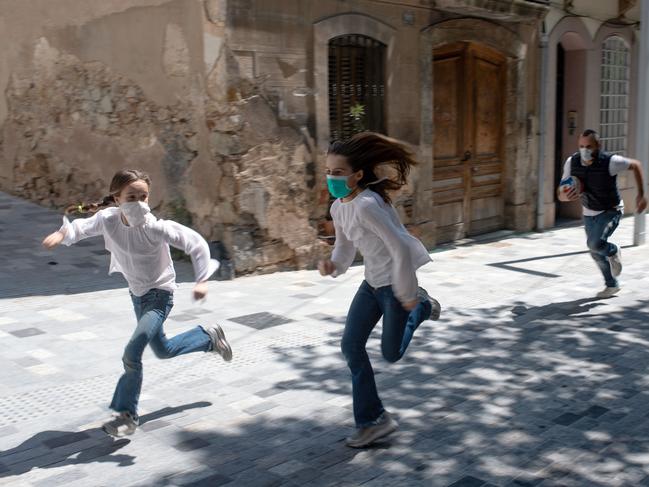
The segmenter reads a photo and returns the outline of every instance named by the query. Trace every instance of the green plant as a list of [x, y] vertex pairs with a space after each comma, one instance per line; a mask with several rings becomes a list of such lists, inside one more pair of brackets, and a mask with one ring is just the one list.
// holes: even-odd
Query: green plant
[[349, 108], [349, 115], [352, 119], [354, 133], [362, 132], [366, 130], [365, 121], [365, 116], [366, 114], [364, 105], [357, 102]]

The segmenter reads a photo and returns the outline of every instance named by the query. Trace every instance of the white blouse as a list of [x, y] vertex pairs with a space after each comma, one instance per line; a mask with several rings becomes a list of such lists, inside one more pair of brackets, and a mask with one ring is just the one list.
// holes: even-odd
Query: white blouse
[[336, 235], [336, 240], [332, 257], [336, 270], [333, 277], [345, 273], [354, 260], [357, 248], [363, 256], [365, 267], [365, 280], [374, 288], [391, 285], [395, 296], [402, 302], [414, 301], [417, 297], [418, 283], [415, 271], [432, 260], [421, 242], [410, 234], [402, 224], [394, 207], [384, 202], [380, 195], [367, 188], [348, 203], [338, 199], [334, 202], [331, 209]]
[[100, 235], [104, 237], [105, 247], [111, 254], [109, 274], [119, 272], [123, 274], [128, 283], [130, 291], [136, 296], [141, 296], [154, 288], [167, 290], [172, 292], [177, 288], [175, 271], [171, 257], [169, 245], [182, 250], [190, 256], [197, 282], [205, 281], [219, 268], [219, 262], [210, 258], [208, 243], [195, 231], [173, 221], [158, 219], [150, 213], [146, 217], [146, 222], [139, 226], [129, 226], [123, 223], [120, 210], [114, 207], [101, 210], [91, 217], [76, 219], [71, 222], [64, 216], [61, 230], [66, 234], [62, 243], [68, 246], [86, 238]]

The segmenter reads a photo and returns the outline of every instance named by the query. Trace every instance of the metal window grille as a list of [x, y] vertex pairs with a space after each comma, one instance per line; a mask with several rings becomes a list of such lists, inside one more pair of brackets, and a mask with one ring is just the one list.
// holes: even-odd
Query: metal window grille
[[[329, 73], [328, 84], [330, 132], [331, 141], [345, 139], [358, 132], [366, 130], [385, 133], [384, 107], [385, 103], [385, 60], [386, 46], [377, 40], [361, 35], [347, 35], [334, 38], [329, 42]], [[357, 122], [351, 114], [351, 108], [360, 104], [364, 108], [364, 115]]]
[[630, 51], [623, 39], [615, 35], [605, 40], [602, 46], [601, 81], [600, 94], [600, 134], [603, 147], [606, 151], [624, 155], [627, 150], [628, 119], [629, 103], [629, 79]]

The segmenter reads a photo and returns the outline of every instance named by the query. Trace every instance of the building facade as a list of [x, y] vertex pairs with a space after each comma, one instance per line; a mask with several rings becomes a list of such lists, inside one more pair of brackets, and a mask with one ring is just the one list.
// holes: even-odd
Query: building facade
[[0, 57], [0, 183], [0, 189], [55, 207], [103, 196], [113, 171], [124, 166], [142, 167], [154, 176], [153, 203], [157, 212], [193, 225], [209, 239], [224, 242], [239, 272], [310, 267], [328, 249], [317, 240], [331, 232], [327, 222], [329, 199], [324, 178], [324, 156], [330, 141], [363, 130], [374, 130], [408, 143], [420, 161], [408, 186], [394, 200], [408, 228], [430, 246], [499, 229], [528, 230], [553, 226], [558, 217], [574, 217], [578, 208], [557, 204], [554, 194], [560, 161], [576, 148], [576, 134], [585, 127], [600, 128], [607, 149], [631, 155], [634, 112], [638, 5], [631, 1], [411, 0], [111, 0], [98, 4], [76, 0], [15, 2], [0, 0], [0, 39], [7, 48]]

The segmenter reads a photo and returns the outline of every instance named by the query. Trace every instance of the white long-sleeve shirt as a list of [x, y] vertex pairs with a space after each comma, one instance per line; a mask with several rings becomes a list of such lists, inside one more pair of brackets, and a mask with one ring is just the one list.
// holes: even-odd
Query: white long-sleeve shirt
[[357, 248], [363, 256], [365, 267], [365, 280], [374, 288], [391, 285], [395, 295], [402, 303], [416, 300], [418, 286], [416, 270], [431, 261], [428, 252], [420, 241], [408, 233], [393, 206], [384, 202], [380, 195], [367, 188], [348, 203], [338, 199], [334, 202], [331, 209], [336, 235], [336, 243], [331, 257], [336, 269], [335, 276], [345, 273], [354, 260]]
[[128, 283], [130, 291], [136, 296], [141, 296], [154, 288], [167, 290], [172, 292], [177, 288], [175, 271], [170, 252], [170, 245], [187, 253], [191, 258], [197, 283], [209, 278], [219, 268], [219, 262], [210, 258], [208, 243], [196, 232], [174, 221], [158, 219], [149, 213], [144, 224], [139, 226], [129, 226], [123, 223], [119, 208], [112, 207], [101, 210], [91, 217], [77, 219], [71, 222], [64, 216], [62, 230], [66, 235], [62, 243], [69, 246], [85, 238], [102, 235], [105, 242], [105, 247], [111, 254], [109, 274], [119, 272], [123, 274]]

